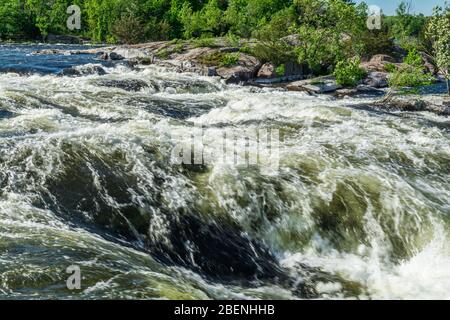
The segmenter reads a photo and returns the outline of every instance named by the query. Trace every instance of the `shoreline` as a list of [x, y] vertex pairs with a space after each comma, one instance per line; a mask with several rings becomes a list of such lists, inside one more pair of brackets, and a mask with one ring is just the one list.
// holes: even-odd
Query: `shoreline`
[[[273, 88], [289, 91], [301, 91], [313, 95], [325, 95], [334, 97], [338, 99], [361, 98], [371, 98], [375, 99], [374, 107], [383, 107], [387, 110], [414, 111], [430, 111], [440, 115], [450, 116], [450, 97], [446, 96], [444, 85], [439, 82], [419, 89], [417, 94], [406, 94], [396, 91], [394, 97], [389, 100], [382, 98], [391, 93], [385, 78], [388, 74], [379, 71], [369, 70], [374, 65], [380, 67], [372, 61], [363, 62], [368, 68], [368, 75], [366, 79], [354, 87], [344, 87], [337, 84], [334, 76], [314, 76], [295, 65], [282, 76], [275, 75], [269, 64], [260, 62], [257, 58], [248, 53], [242, 52], [241, 48], [228, 46], [223, 39], [217, 38], [214, 46], [200, 46], [191, 41], [164, 41], [143, 43], [132, 45], [76, 45], [72, 44], [18, 43], [16, 45], [55, 46], [78, 46], [89, 47], [85, 49], [64, 49], [52, 48], [37, 50], [32, 54], [41, 55], [79, 55], [88, 54], [97, 55], [99, 60], [114, 63], [124, 63], [131, 67], [151, 65], [161, 66], [180, 73], [188, 72], [206, 76], [220, 77], [228, 84]], [[72, 68], [62, 70], [61, 75], [73, 76], [84, 75]], [[229, 65], [223, 65], [220, 60], [225, 57], [236, 57]], [[13, 45], [15, 44], [2, 42], [0, 45]]]

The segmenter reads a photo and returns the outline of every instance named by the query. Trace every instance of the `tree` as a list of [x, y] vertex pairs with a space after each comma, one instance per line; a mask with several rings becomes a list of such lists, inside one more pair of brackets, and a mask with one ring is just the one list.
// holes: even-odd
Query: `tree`
[[116, 21], [115, 25], [112, 28], [112, 34], [120, 41], [129, 44], [136, 44], [143, 40], [144, 32], [144, 26], [140, 19], [131, 12], [123, 13], [120, 19]]
[[24, 32], [28, 23], [28, 20], [23, 9], [23, 5], [19, 1], [15, 0], [4, 0], [0, 5], [0, 38], [5, 38], [9, 39], [15, 36], [22, 35]]
[[438, 6], [434, 10], [433, 15], [427, 26], [426, 33], [427, 38], [431, 41], [434, 55], [436, 63], [440, 70], [444, 75], [446, 79], [448, 93], [450, 96], [450, 87], [449, 83], [450, 77], [449, 73], [450, 67], [450, 7], [447, 2], [446, 2], [443, 8]]
[[389, 35], [397, 41], [404, 49], [408, 50], [420, 47], [421, 43], [422, 31], [426, 23], [427, 19], [423, 14], [416, 15], [411, 13], [411, 8], [412, 6], [411, 1], [402, 1], [396, 10], [396, 16], [392, 17], [388, 17], [384, 20], [389, 26]]
[[367, 17], [366, 6], [362, 5], [357, 6], [347, 3], [342, 0], [326, 0], [322, 1], [308, 0], [295, 0], [294, 5], [296, 10], [299, 14], [297, 33], [301, 44], [296, 49], [299, 63], [306, 63], [316, 72], [329, 71], [328, 68], [336, 65], [339, 61], [355, 55], [360, 54], [364, 44], [362, 43], [363, 35], [366, 29], [366, 23]]

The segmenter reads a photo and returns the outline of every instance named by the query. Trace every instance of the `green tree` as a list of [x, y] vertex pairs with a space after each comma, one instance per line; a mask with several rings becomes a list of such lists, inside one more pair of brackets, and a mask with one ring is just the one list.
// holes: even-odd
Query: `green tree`
[[434, 55], [436, 63], [440, 70], [446, 76], [447, 90], [450, 96], [450, 90], [449, 81], [450, 77], [449, 73], [450, 67], [450, 6], [446, 2], [444, 7], [437, 7], [434, 9], [434, 13], [427, 26], [426, 31], [427, 38], [431, 41]]
[[422, 14], [415, 15], [411, 13], [411, 1], [402, 1], [396, 10], [396, 16], [384, 20], [389, 26], [389, 35], [395, 39], [401, 46], [407, 50], [409, 50], [413, 48], [417, 48], [421, 46], [422, 32], [427, 21], [427, 18]]
[[300, 63], [308, 63], [313, 70], [320, 73], [322, 70], [335, 65], [339, 61], [352, 56], [360, 54], [364, 46], [363, 40], [362, 36], [366, 28], [367, 13], [365, 4], [356, 6], [341, 0], [325, 0], [321, 1], [309, 0], [295, 0], [294, 5], [296, 10], [299, 14], [299, 19], [297, 31], [301, 44], [296, 48], [298, 59]]
[[24, 35], [25, 31], [30, 27], [27, 16], [22, 3], [16, 0], [4, 0], [0, 5], [0, 38], [5, 38], [10, 39], [19, 36]]

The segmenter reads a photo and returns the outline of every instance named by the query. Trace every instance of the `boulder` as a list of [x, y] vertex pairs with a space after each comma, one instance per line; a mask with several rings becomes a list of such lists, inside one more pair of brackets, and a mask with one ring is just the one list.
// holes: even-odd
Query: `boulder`
[[320, 84], [312, 84], [304, 85], [303, 88], [314, 93], [319, 93], [317, 94], [333, 92], [341, 88], [342, 88], [342, 86], [335, 83], [322, 83]]
[[119, 88], [123, 90], [135, 92], [139, 91], [143, 89], [149, 87], [149, 86], [145, 81], [134, 79], [124, 79], [122, 80], [106, 80], [96, 81], [96, 84], [100, 86], [108, 87]]
[[225, 67], [221, 67], [216, 70], [217, 74], [224, 79], [228, 83], [238, 83], [243, 81], [247, 81], [255, 77], [261, 65], [260, 61], [256, 58], [252, 56], [245, 54], [240, 54], [239, 61], [235, 66]]
[[91, 75], [95, 75], [93, 74], [100, 75], [104, 75], [108, 73], [100, 66], [94, 65], [86, 65], [84, 66], [68, 68], [63, 69], [62, 71], [57, 74], [60, 76], [74, 76]]
[[384, 72], [386, 71], [385, 66], [388, 64], [395, 64], [396, 62], [395, 58], [391, 56], [383, 54], [378, 54], [373, 56], [370, 60], [366, 62], [362, 62], [360, 66], [364, 69], [368, 71]]
[[448, 116], [450, 115], [450, 97], [439, 95], [427, 95], [423, 96], [397, 96], [393, 97], [386, 102], [381, 104], [385, 107], [397, 110], [415, 112], [422, 111], [426, 111], [435, 113], [439, 115]]
[[111, 60], [113, 61], [124, 60], [124, 57], [121, 55], [115, 52], [109, 52], [111, 53], [106, 52], [102, 52], [100, 53], [99, 54], [99, 59], [104, 60]]
[[288, 36], [287, 36], [281, 39], [282, 40], [287, 44], [291, 46], [300, 46], [302, 43], [298, 34], [293, 34]]
[[109, 55], [109, 59], [112, 60], [124, 60], [124, 57], [121, 55], [115, 52], [111, 52]]
[[292, 82], [286, 85], [286, 89], [293, 91], [307, 91], [315, 93], [326, 93], [333, 92], [343, 87], [337, 84], [334, 77], [330, 76], [325, 77], [320, 77], [316, 78], [297, 81]]
[[363, 81], [364, 84], [375, 88], [383, 88], [388, 87], [388, 73], [386, 72], [379, 72], [371, 71], [373, 72], [369, 72], [367, 76]]
[[277, 75], [275, 69], [276, 69], [274, 65], [270, 63], [265, 63], [258, 72], [257, 77], [266, 79], [275, 78]]

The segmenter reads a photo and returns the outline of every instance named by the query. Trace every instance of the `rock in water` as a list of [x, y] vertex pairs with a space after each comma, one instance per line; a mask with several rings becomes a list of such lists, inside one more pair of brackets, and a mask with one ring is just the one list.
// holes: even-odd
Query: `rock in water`
[[383, 88], [388, 87], [388, 73], [384, 72], [369, 72], [366, 78], [363, 82], [367, 85], [376, 88]]
[[214, 220], [202, 218], [200, 214], [186, 213], [164, 215], [166, 235], [167, 238], [162, 241], [150, 233], [150, 251], [164, 261], [181, 265], [199, 271], [213, 278], [218, 278], [226, 281], [236, 279], [251, 281], [257, 279], [269, 279], [284, 278], [282, 270], [273, 254], [262, 244], [250, 238], [238, 225], [226, 220]]
[[124, 57], [119, 54], [115, 52], [111, 52], [109, 55], [109, 59], [112, 60], [124, 60]]
[[101, 67], [96, 65], [85, 65], [87, 66], [77, 67], [67, 68], [63, 69], [60, 73], [57, 74], [60, 76], [74, 76], [91, 75], [95, 75], [93, 74], [100, 75], [104, 75], [108, 73]]
[[257, 73], [261, 65], [260, 61], [254, 57], [244, 54], [240, 54], [238, 63], [236, 65], [228, 67], [221, 67], [217, 69], [217, 74], [224, 79], [228, 83], [238, 83], [252, 79]]
[[265, 63], [258, 72], [257, 77], [267, 79], [274, 78], [277, 76], [275, 71], [275, 67], [273, 64], [269, 63]]
[[136, 92], [148, 87], [150, 86], [144, 81], [135, 79], [125, 79], [123, 80], [105, 80], [97, 81], [96, 84], [100, 86], [109, 87], [119, 88], [124, 90], [127, 91], [132, 91]]

